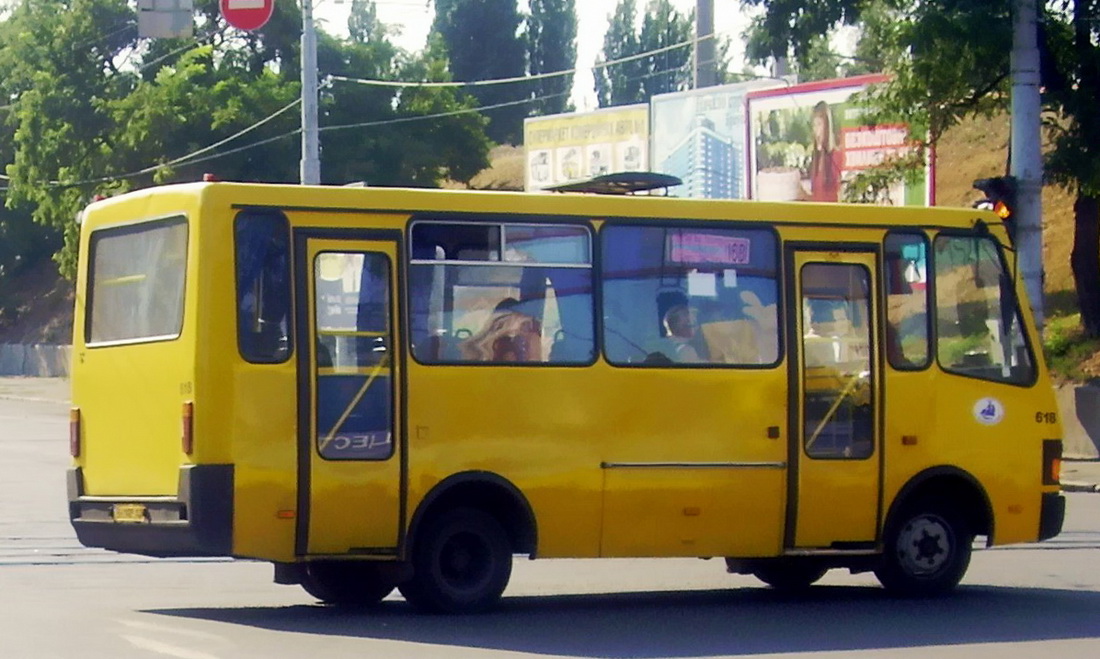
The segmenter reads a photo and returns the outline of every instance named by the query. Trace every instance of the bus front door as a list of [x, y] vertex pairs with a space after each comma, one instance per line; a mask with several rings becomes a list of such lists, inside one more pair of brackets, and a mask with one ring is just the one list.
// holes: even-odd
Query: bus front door
[[879, 428], [880, 390], [880, 360], [876, 358], [878, 313], [875, 252], [819, 251], [788, 249], [787, 259], [791, 308], [789, 319], [792, 403], [789, 491], [785, 544], [788, 550], [872, 550], [876, 539], [881, 483]]
[[397, 342], [397, 243], [393, 240], [348, 240], [303, 236], [296, 239], [300, 351], [299, 519], [296, 545], [298, 555], [326, 555], [395, 556], [401, 526], [402, 458], [400, 403], [401, 350]]

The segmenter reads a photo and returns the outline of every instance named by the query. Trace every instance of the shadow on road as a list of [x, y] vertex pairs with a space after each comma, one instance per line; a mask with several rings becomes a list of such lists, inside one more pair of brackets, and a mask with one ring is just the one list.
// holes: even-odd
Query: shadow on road
[[936, 600], [895, 600], [876, 588], [822, 586], [800, 597], [789, 597], [768, 589], [655, 592], [505, 598], [500, 609], [490, 614], [458, 617], [417, 615], [400, 599], [388, 600], [370, 610], [350, 611], [323, 606], [157, 609], [146, 612], [297, 633], [404, 641], [452, 646], [583, 657], [680, 657], [826, 651], [843, 651], [961, 644], [1091, 638], [1097, 635], [1096, 611], [1100, 608], [1100, 592], [993, 587], [962, 587], [954, 596]]

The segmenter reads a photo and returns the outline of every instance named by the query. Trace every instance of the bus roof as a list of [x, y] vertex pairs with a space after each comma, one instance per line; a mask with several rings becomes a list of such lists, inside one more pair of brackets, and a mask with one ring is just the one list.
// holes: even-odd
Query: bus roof
[[521, 192], [383, 187], [305, 186], [288, 184], [220, 182], [197, 182], [150, 187], [94, 202], [87, 207], [84, 216], [96, 226], [163, 216], [196, 207], [277, 208], [286, 211], [351, 213], [377, 211], [413, 214], [482, 215], [511, 215], [532, 218], [547, 215], [593, 219], [620, 218], [758, 222], [778, 224], [971, 229], [981, 223], [991, 227], [1003, 224], [991, 211], [959, 207], [886, 206], [863, 204], [698, 199], [648, 195], [562, 194], [546, 192]]

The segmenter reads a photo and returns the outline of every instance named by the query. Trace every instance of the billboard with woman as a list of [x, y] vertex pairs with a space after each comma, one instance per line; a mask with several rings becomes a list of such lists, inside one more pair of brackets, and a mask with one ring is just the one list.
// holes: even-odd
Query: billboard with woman
[[[867, 124], [864, 118], [865, 110], [852, 98], [869, 85], [885, 81], [883, 75], [869, 75], [845, 79], [822, 81], [788, 87], [748, 92], [750, 198], [769, 201], [809, 201], [828, 202], [845, 201], [846, 185], [860, 172], [909, 153], [908, 127], [905, 123]], [[916, 183], [896, 183], [880, 195], [876, 203], [892, 205], [932, 205], [934, 199], [930, 169], [915, 175]]]

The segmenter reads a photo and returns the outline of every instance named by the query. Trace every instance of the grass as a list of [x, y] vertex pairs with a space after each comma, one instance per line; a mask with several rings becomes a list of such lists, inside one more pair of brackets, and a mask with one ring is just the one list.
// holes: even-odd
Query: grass
[[1100, 351], [1100, 339], [1085, 339], [1078, 312], [1049, 317], [1044, 330], [1043, 347], [1049, 370], [1056, 380], [1081, 382], [1100, 377], [1100, 360], [1097, 355]]

